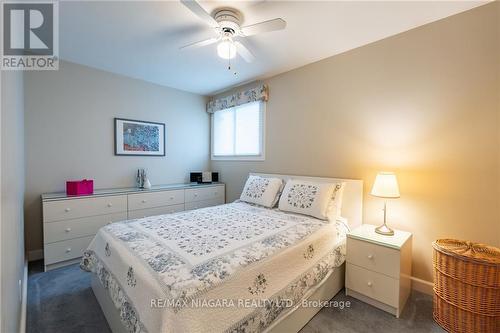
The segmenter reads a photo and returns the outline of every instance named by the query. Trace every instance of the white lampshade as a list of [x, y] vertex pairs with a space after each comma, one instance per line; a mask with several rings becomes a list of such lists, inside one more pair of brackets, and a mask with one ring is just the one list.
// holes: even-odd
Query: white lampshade
[[231, 59], [235, 57], [236, 55], [236, 47], [232, 41], [230, 40], [223, 40], [218, 44], [217, 49], [218, 56], [224, 59]]
[[377, 174], [377, 175], [371, 191], [371, 195], [379, 197], [388, 198], [399, 198], [400, 194], [397, 179], [395, 174], [391, 172], [381, 172]]

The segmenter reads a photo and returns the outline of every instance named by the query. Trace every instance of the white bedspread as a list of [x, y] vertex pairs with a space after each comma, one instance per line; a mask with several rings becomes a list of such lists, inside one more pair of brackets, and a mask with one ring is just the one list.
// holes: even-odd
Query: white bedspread
[[224, 331], [253, 332], [261, 331], [270, 325], [273, 320], [303, 298], [307, 292], [321, 282], [333, 268], [344, 262], [346, 225], [341, 220], [332, 223], [301, 215], [285, 213], [240, 202], [224, 205], [191, 211], [115, 223], [102, 228], [91, 243], [82, 260], [81, 267], [96, 274], [120, 313], [122, 323], [130, 332], [220, 332]]

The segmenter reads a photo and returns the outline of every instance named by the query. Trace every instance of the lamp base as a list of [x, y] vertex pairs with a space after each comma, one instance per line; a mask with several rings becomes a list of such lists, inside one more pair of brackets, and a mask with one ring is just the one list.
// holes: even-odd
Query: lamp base
[[394, 230], [390, 228], [384, 223], [384, 224], [380, 226], [375, 228], [375, 231], [376, 233], [388, 236], [393, 236], [394, 234]]

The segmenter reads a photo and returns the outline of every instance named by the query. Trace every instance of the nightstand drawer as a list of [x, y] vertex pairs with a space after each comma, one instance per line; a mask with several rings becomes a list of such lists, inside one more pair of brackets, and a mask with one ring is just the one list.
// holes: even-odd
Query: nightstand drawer
[[400, 252], [394, 249], [359, 240], [348, 237], [347, 240], [347, 262], [361, 267], [399, 279], [400, 273]]
[[346, 287], [378, 301], [397, 308], [399, 304], [399, 281], [395, 279], [379, 273], [377, 273], [355, 265], [347, 263], [346, 280]]

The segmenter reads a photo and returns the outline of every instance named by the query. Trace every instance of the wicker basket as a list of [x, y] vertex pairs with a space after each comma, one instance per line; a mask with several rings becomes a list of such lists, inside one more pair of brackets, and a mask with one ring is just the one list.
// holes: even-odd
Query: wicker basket
[[461, 333], [500, 332], [500, 249], [482, 244], [450, 239], [441, 239], [433, 243], [434, 287], [434, 305], [433, 316], [435, 321], [447, 331]]

